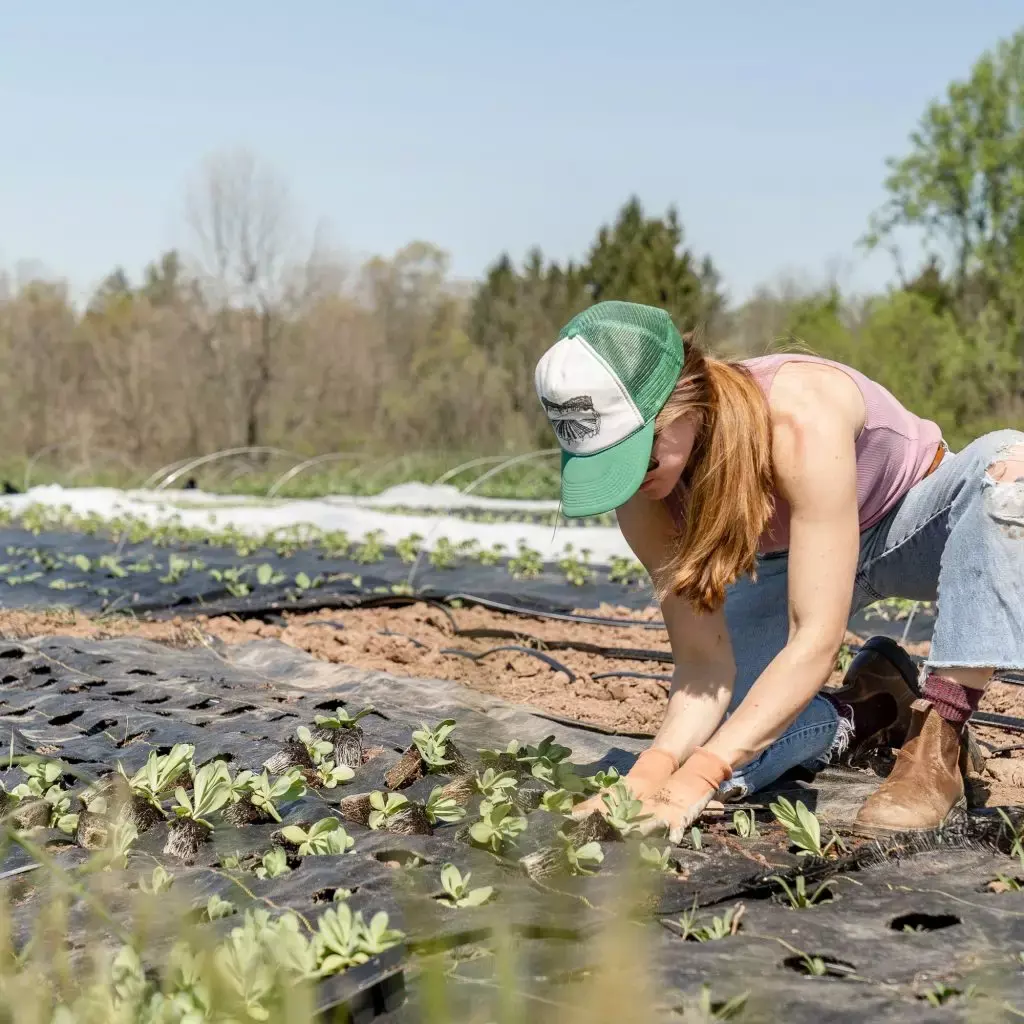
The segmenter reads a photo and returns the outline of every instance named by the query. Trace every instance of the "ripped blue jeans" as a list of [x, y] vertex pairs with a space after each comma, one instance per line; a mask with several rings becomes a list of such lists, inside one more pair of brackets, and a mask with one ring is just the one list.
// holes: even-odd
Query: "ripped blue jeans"
[[[881, 598], [896, 597], [937, 602], [937, 613], [928, 667], [986, 667], [1024, 671], [1024, 479], [994, 480], [987, 470], [995, 463], [1024, 453], [1024, 432], [1005, 430], [985, 435], [955, 454], [948, 454], [930, 476], [919, 482], [883, 520], [862, 534], [851, 615]], [[745, 577], [729, 590], [725, 610], [737, 671], [730, 712], [736, 708], [760, 675], [788, 640], [788, 557], [782, 553], [760, 558], [756, 583]], [[846, 745], [848, 726], [829, 699], [818, 694], [778, 741], [747, 765], [739, 767], [720, 792], [721, 798], [736, 800], [767, 786], [798, 764], [817, 771]]]

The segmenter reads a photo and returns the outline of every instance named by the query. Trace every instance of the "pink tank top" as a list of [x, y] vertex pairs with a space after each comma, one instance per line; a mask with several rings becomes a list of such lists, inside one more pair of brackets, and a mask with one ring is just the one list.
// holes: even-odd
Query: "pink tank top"
[[[829, 365], [846, 373], [857, 385], [864, 400], [866, 411], [864, 427], [856, 441], [857, 489], [860, 528], [862, 532], [879, 522], [930, 469], [941, 441], [941, 431], [937, 424], [920, 418], [909, 412], [888, 390], [854, 369], [838, 363], [816, 357], [790, 354], [780, 354], [746, 360], [745, 364], [768, 398], [777, 371], [787, 362], [809, 362]], [[775, 512], [763, 536], [761, 546], [764, 552], [786, 550], [789, 542], [789, 507], [777, 494]]]
[[[911, 488], [928, 474], [942, 440], [939, 425], [913, 415], [886, 389], [851, 367], [818, 357], [793, 354], [777, 354], [743, 361], [768, 398], [777, 372], [786, 362], [810, 362], [831, 366], [847, 374], [858, 387], [864, 400], [866, 412], [864, 426], [855, 443], [857, 471], [857, 492], [860, 528], [862, 532], [876, 524], [895, 507]], [[790, 511], [787, 503], [776, 494], [774, 514], [762, 536], [761, 551], [767, 554], [788, 549]]]

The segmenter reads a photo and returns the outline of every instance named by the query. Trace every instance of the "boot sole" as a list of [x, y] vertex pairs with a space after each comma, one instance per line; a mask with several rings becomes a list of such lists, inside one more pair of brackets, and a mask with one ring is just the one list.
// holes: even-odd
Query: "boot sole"
[[892, 826], [863, 824], [855, 822], [850, 826], [850, 831], [853, 835], [864, 838], [876, 838], [902, 836], [913, 836], [917, 837], [937, 834], [941, 831], [965, 824], [967, 819], [967, 803], [965, 794], [950, 810], [938, 825], [924, 828], [903, 828]]

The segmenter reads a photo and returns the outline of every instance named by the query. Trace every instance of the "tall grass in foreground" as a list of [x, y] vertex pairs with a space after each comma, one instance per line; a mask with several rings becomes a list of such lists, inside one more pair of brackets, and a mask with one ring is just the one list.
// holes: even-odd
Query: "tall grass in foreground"
[[[46, 868], [6, 882], [0, 914], [0, 1023], [5, 1024], [171, 1024], [348, 1021], [343, 1006], [317, 1012], [317, 979], [365, 960], [354, 932], [371, 926], [339, 902], [325, 912], [331, 927], [280, 907], [273, 908], [240, 898], [233, 913], [211, 901], [204, 911], [190, 910], [184, 884], [162, 891], [143, 877], [144, 890], [128, 892], [128, 876], [103, 853], [73, 874], [57, 866], [41, 852]], [[507, 925], [508, 907], [496, 906], [482, 924], [491, 934], [467, 947], [433, 948], [423, 942], [411, 952], [405, 1020], [434, 1024], [610, 1024], [661, 1019], [666, 1009], [674, 1021], [707, 1022], [720, 1019], [709, 999], [686, 999], [658, 989], [647, 938], [651, 933], [636, 914], [648, 901], [640, 874], [624, 879], [590, 939], [577, 942], [573, 936], [577, 921], [565, 920], [548, 936], [515, 934]], [[32, 924], [24, 935], [17, 931], [17, 906], [32, 898]], [[421, 915], [419, 934], [430, 935], [430, 902], [410, 911], [410, 925]], [[752, 1014], [743, 1020], [769, 1019]]]

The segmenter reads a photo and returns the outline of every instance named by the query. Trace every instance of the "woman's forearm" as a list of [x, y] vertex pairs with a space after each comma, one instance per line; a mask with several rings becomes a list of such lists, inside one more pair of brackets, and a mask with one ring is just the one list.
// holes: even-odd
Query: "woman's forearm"
[[750, 762], [780, 737], [820, 690], [834, 666], [836, 653], [832, 646], [815, 638], [802, 638], [797, 636], [772, 660], [735, 711], [706, 743], [707, 748], [730, 764], [734, 770]]
[[654, 742], [655, 747], [669, 751], [680, 764], [699, 746], [705, 743], [715, 732], [722, 721], [731, 699], [734, 677], [733, 673], [720, 665], [702, 666], [688, 664], [677, 668], [673, 674], [673, 682], [666, 714]]

